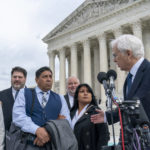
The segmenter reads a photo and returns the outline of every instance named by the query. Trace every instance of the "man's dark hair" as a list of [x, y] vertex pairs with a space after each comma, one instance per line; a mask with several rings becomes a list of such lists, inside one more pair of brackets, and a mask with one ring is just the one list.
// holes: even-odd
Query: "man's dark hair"
[[17, 66], [13, 68], [12, 69], [11, 74], [12, 76], [14, 72], [19, 72], [23, 73], [23, 74], [26, 79], [27, 73], [27, 72], [24, 68]]
[[35, 76], [36, 74], [36, 78], [40, 78], [39, 77], [44, 71], [48, 71], [52, 73], [52, 71], [49, 67], [45, 66], [40, 68], [36, 71]]

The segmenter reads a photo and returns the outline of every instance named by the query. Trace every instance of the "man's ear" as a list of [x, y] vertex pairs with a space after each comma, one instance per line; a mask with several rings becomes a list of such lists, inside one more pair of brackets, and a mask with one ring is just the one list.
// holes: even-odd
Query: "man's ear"
[[36, 84], [38, 82], [38, 78], [35, 78]]
[[131, 57], [133, 54], [134, 53], [130, 50], [128, 50], [126, 51], [127, 55], [127, 56]]

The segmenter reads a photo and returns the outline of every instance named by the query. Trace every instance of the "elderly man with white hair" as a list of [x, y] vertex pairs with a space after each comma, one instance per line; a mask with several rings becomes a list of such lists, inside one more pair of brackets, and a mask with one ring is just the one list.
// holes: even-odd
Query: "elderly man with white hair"
[[[140, 120], [139, 120], [141, 124], [139, 125], [143, 125], [146, 121], [146, 125], [150, 119], [150, 113], [149, 109], [150, 105], [150, 62], [146, 59], [144, 57], [144, 47], [142, 41], [133, 35], [126, 34], [119, 37], [111, 42], [112, 52], [114, 57], [114, 61], [118, 66], [121, 70], [129, 72], [128, 73], [128, 74], [124, 84], [123, 91], [124, 97], [124, 101], [129, 100], [133, 100], [137, 97], [141, 102], [148, 118], [149, 119], [142, 115], [144, 115], [144, 111], [140, 111], [141, 116]], [[124, 141], [123, 137], [127, 140], [125, 144], [126, 149], [136, 149], [135, 143], [131, 133], [127, 135], [127, 131], [128, 133], [130, 127], [130, 131], [133, 131], [131, 129], [135, 127], [137, 124], [135, 117], [132, 116], [132, 121], [128, 122], [123, 121], [124, 124], [125, 122], [124, 128], [124, 136], [122, 136], [122, 147], [124, 147], [123, 141]], [[112, 124], [111, 113], [111, 111], [106, 111], [105, 113], [101, 110], [97, 110], [98, 114], [92, 115], [90, 120], [94, 123], [101, 123], [106, 121], [106, 119], [109, 124]], [[141, 141], [144, 139], [144, 142], [140, 142], [143, 144], [141, 145], [139, 141], [138, 145], [138, 149], [140, 146], [146, 150], [150, 150], [149, 143], [150, 142], [146, 136]], [[119, 121], [119, 113], [118, 109], [115, 109], [112, 113], [113, 117], [113, 121], [114, 123]], [[131, 139], [132, 143], [130, 145], [130, 141]], [[148, 131], [147, 129], [147, 134], [149, 134]], [[133, 125], [133, 121], [134, 123], [135, 125]], [[142, 128], [145, 129], [145, 127]]]
[[[147, 115], [149, 120], [150, 120], [150, 112], [149, 110], [150, 104], [150, 62], [146, 59], [144, 57], [144, 47], [142, 41], [138, 38], [133, 35], [126, 34], [119, 37], [111, 42], [112, 52], [114, 57], [114, 61], [118, 66], [121, 70], [129, 72], [128, 73], [128, 74], [124, 84], [123, 90], [124, 96], [124, 100], [132, 100], [136, 98], [139, 98]], [[100, 112], [96, 115], [93, 115], [91, 118], [92, 122], [97, 123], [104, 122], [104, 115], [103, 111], [99, 110], [96, 111]], [[113, 112], [113, 116], [114, 122], [119, 122], [118, 111], [115, 112]], [[111, 124], [111, 117], [110, 112], [106, 112], [106, 117], [109, 124]]]
[[66, 95], [63, 96], [65, 97], [69, 110], [71, 110], [71, 107], [72, 109], [74, 102], [73, 104], [74, 100], [74, 96], [76, 89], [80, 83], [79, 79], [78, 78], [74, 76], [70, 76], [67, 80], [66, 87], [67, 85], [67, 91]]

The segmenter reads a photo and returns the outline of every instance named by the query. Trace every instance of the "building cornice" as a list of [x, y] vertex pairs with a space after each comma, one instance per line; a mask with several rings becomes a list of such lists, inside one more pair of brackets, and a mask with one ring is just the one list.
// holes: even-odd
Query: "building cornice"
[[[103, 20], [108, 20], [108, 19], [113, 17], [123, 12], [128, 10], [129, 9], [133, 8], [139, 5], [142, 5], [140, 4], [144, 2], [147, 0], [137, 0], [137, 1], [130, 3], [127, 4], [119, 9], [115, 10], [112, 11], [102, 15], [100, 17], [96, 17], [98, 18], [94, 20], [91, 20], [88, 22], [84, 24], [77, 27], [74, 27], [70, 29], [67, 29], [66, 31], [58, 33], [56, 36], [50, 37], [49, 37], [51, 33], [62, 25], [62, 23], [65, 23], [66, 19], [71, 17], [74, 13], [74, 12], [61, 23], [53, 30], [46, 36], [42, 39], [45, 43], [47, 43], [51, 40], [55, 40], [69, 34], [73, 34], [72, 33], [80, 31], [84, 29], [92, 26], [99, 23], [100, 22], [105, 21]], [[87, 3], [84, 2], [77, 10], [74, 11], [81, 11], [81, 9], [85, 9], [83, 8], [87, 6]], [[92, 2], [88, 2], [89, 5]]]

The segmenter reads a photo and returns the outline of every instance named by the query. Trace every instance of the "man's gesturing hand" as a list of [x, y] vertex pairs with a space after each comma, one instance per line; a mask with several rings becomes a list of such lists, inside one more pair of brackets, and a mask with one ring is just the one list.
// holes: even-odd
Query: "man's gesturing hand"
[[102, 110], [96, 109], [96, 112], [99, 112], [97, 114], [91, 115], [91, 122], [96, 123], [94, 124], [99, 123], [104, 123], [104, 112]]

